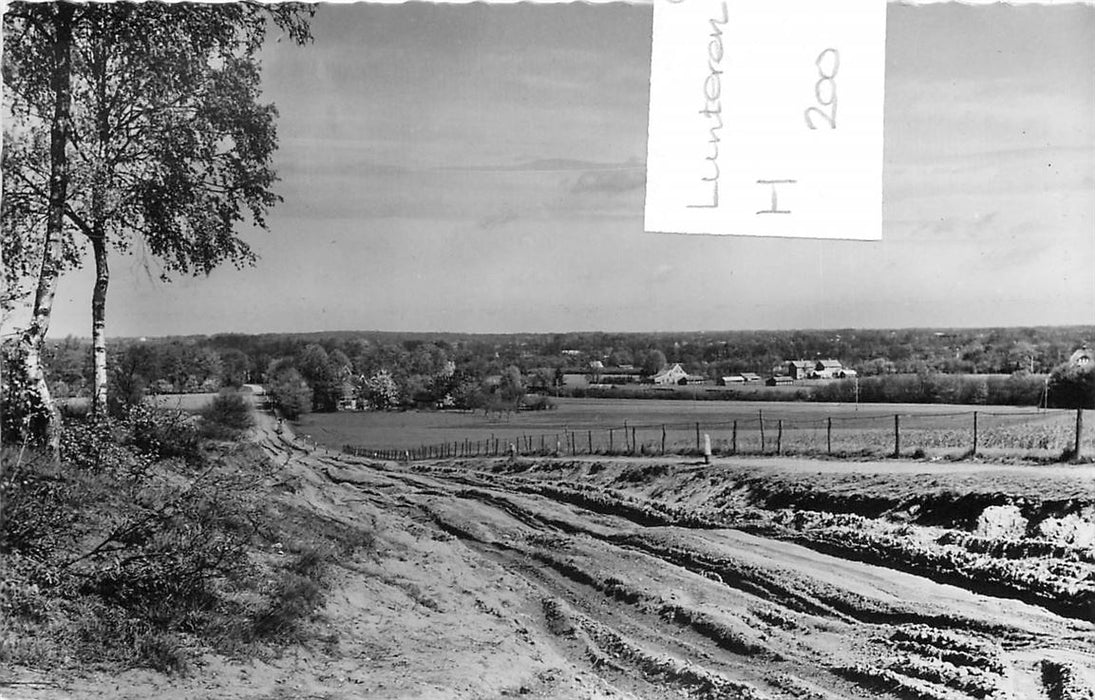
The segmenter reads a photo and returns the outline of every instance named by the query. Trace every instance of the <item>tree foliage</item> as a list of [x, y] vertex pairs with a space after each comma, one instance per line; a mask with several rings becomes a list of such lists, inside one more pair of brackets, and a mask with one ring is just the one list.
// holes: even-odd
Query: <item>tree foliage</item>
[[97, 276], [92, 295], [92, 334], [94, 349], [93, 405], [101, 409], [107, 399], [106, 296], [109, 280], [108, 249], [130, 251], [138, 242], [160, 262], [160, 276], [207, 273], [226, 261], [239, 266], [255, 262], [255, 255], [237, 229], [245, 220], [264, 228], [266, 211], [280, 199], [271, 189], [276, 179], [270, 160], [277, 144], [274, 106], [262, 102], [258, 54], [271, 22], [296, 42], [310, 39], [304, 5], [120, 3], [19, 3], [13, 3], [4, 15], [5, 46], [3, 67], [6, 101], [5, 140], [1, 251], [5, 260], [6, 293], [0, 304], [14, 305], [27, 275], [39, 277], [34, 316], [28, 335], [28, 373], [35, 374], [33, 346], [42, 344], [58, 273], [79, 262], [78, 244], [91, 243]]
[[312, 411], [313, 392], [298, 370], [291, 366], [283, 365], [268, 376], [266, 388], [271, 397], [275, 407], [287, 418], [294, 420], [303, 414]]
[[1049, 379], [1048, 390], [1048, 400], [1051, 406], [1065, 408], [1078, 408], [1095, 409], [1095, 365], [1090, 364], [1084, 365], [1065, 363], [1055, 368]]

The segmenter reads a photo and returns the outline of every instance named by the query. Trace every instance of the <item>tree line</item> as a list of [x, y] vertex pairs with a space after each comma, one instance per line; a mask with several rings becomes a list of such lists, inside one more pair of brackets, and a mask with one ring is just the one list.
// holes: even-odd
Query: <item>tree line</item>
[[[681, 347], [701, 346], [721, 352], [727, 335], [747, 338], [754, 334], [695, 334], [688, 336], [584, 334], [561, 338], [555, 334], [492, 336], [446, 334], [342, 333], [322, 334], [240, 334], [114, 341], [110, 357], [112, 394], [131, 398], [143, 392], [162, 393], [209, 391], [250, 382], [265, 384], [288, 416], [310, 411], [332, 411], [348, 404], [380, 409], [430, 407], [501, 411], [542, 405], [528, 396], [574, 392], [564, 384], [568, 372], [589, 372], [588, 363], [595, 358], [607, 366], [631, 365], [649, 376], [672, 361], [682, 361], [688, 371], [718, 375], [725, 365], [704, 365], [702, 359], [689, 362]], [[1079, 403], [1084, 399], [1083, 376], [1060, 363], [1053, 377], [1029, 373], [1030, 361], [1004, 376], [983, 377], [948, 374], [923, 361], [910, 372], [898, 372], [897, 362], [874, 362], [859, 366], [861, 378], [809, 388], [807, 400], [893, 402], [1035, 405], [1079, 405], [1064, 396], [1070, 386], [1079, 386]], [[64, 396], [89, 396], [94, 386], [92, 349], [87, 340], [70, 338], [46, 343], [46, 375], [53, 393]], [[1057, 342], [1066, 360], [1076, 343], [1065, 340], [1091, 329], [1061, 328], [1057, 329], [1011, 329], [993, 336], [991, 331], [954, 331], [951, 339], [981, 336], [998, 338], [1033, 337], [1050, 349]], [[834, 334], [830, 332], [758, 332], [759, 337], [787, 336], [784, 340]], [[856, 331], [870, 338], [888, 337], [891, 331]], [[847, 350], [850, 356], [862, 355], [862, 350]], [[605, 340], [616, 343], [605, 353]], [[937, 341], [933, 332], [921, 332]]]

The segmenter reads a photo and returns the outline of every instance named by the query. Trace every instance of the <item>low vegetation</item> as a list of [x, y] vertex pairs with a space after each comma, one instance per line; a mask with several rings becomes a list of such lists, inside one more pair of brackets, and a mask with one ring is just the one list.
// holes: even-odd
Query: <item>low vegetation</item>
[[330, 562], [349, 553], [360, 539], [335, 530], [280, 501], [270, 488], [277, 469], [256, 446], [237, 439], [252, 421], [248, 402], [237, 393], [219, 394], [199, 415], [137, 404], [117, 418], [67, 417], [59, 463], [18, 446], [4, 446], [0, 493], [4, 505], [0, 527], [0, 549], [5, 575], [0, 591], [0, 663], [40, 669], [146, 667], [168, 672], [185, 672], [196, 654], [206, 650], [255, 654], [301, 639], [323, 602]]

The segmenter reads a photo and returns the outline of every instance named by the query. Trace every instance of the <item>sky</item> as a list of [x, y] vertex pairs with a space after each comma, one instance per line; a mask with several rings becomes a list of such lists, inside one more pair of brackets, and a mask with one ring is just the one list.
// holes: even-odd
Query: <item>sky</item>
[[[887, 12], [883, 230], [881, 242], [669, 235], [642, 231], [652, 8], [648, 5], [419, 5], [322, 5], [313, 20], [314, 45], [270, 41], [263, 54], [264, 96], [279, 108], [278, 193], [285, 199], [269, 215], [269, 231], [241, 230], [261, 258], [255, 268], [160, 283], [156, 262], [141, 249], [113, 260], [107, 324], [110, 336], [351, 330], [490, 332], [657, 331], [812, 328], [1049, 325], [1095, 323], [1095, 6], [928, 5], [916, 7], [890, 3]], [[90, 335], [91, 265], [62, 278], [49, 335]]]

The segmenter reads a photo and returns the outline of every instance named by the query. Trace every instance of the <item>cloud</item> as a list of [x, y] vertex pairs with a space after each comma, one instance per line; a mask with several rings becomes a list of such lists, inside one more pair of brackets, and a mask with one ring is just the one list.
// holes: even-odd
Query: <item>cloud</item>
[[504, 226], [507, 224], [515, 222], [521, 219], [521, 215], [511, 208], [510, 208], [490, 214], [480, 219], [477, 223], [478, 227], [482, 230], [490, 230]]
[[589, 170], [582, 173], [570, 188], [571, 192], [575, 194], [596, 193], [614, 194], [627, 192], [645, 187], [645, 169], [638, 167], [613, 170]]
[[512, 164], [441, 166], [438, 170], [481, 172], [534, 172], [539, 173], [562, 172], [569, 172], [635, 170], [641, 170], [646, 167], [634, 161], [623, 163], [606, 163], [565, 158], [547, 158], [527, 160]]

